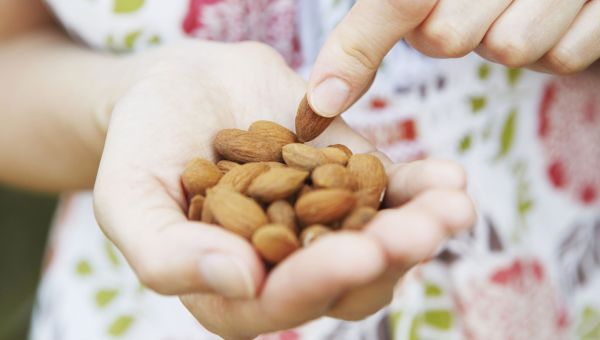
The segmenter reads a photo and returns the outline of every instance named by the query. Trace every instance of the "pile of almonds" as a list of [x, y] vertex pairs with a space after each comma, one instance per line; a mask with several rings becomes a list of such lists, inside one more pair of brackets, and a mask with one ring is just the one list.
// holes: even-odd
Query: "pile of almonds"
[[[221, 130], [214, 139], [214, 147], [223, 159], [215, 163], [197, 157], [188, 163], [182, 175], [182, 182], [189, 199], [188, 219], [219, 225], [251, 241], [254, 246], [267, 263], [276, 264], [302, 246], [306, 246], [320, 236], [335, 230], [359, 230], [376, 214], [387, 183], [387, 177], [383, 165], [377, 157], [367, 154], [354, 154], [345, 146], [339, 144], [320, 149], [298, 142], [298, 137], [291, 131], [275, 123], [267, 121], [257, 121], [250, 126], [248, 130], [228, 129]], [[304, 130], [297, 126], [298, 131]]]

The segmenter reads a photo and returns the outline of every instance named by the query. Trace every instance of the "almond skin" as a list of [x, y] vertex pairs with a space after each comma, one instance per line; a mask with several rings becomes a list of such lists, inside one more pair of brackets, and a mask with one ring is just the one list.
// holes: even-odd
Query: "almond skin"
[[387, 175], [384, 167], [379, 158], [369, 154], [355, 154], [349, 159], [347, 167], [356, 183], [357, 193], [359, 197], [359, 205], [365, 205], [370, 206], [376, 209], [379, 207], [381, 197], [385, 191], [388, 181]]
[[281, 161], [281, 146], [269, 139], [261, 135], [255, 133], [243, 131], [238, 129], [225, 129], [218, 132], [214, 140], [214, 145], [219, 154], [228, 160], [240, 163], [256, 162]]
[[226, 160], [222, 160], [216, 163], [217, 166], [221, 171], [224, 175], [225, 174], [233, 168], [240, 165], [238, 163]]
[[363, 206], [367, 206], [375, 209], [379, 209], [383, 196], [385, 189], [383, 191], [376, 188], [369, 188], [365, 189], [362, 189], [355, 192], [356, 198], [357, 196], [357, 201], [356, 206], [358, 207]]
[[342, 165], [346, 165], [349, 159], [349, 157], [343, 150], [336, 148], [332, 147], [329, 147], [321, 149], [321, 151], [326, 158], [328, 163], [333, 163]]
[[202, 212], [205, 199], [205, 197], [201, 195], [196, 195], [191, 199], [188, 211], [188, 219], [194, 221], [200, 221], [202, 218]]
[[296, 214], [299, 220], [305, 224], [309, 225], [314, 224], [327, 224], [343, 218], [354, 208], [357, 199], [351, 191], [342, 189], [317, 189], [300, 197], [296, 203], [295, 208]]
[[344, 220], [341, 227], [342, 229], [351, 230], [360, 230], [377, 214], [377, 210], [371, 207], [367, 206], [362, 206], [364, 207], [359, 207], [352, 211]]
[[313, 185], [318, 188], [339, 188], [353, 190], [354, 184], [353, 178], [351, 176], [349, 171], [343, 166], [339, 164], [326, 164], [318, 167], [314, 170], [311, 176], [312, 177]]
[[291, 131], [284, 127], [276, 123], [270, 121], [260, 120], [262, 121], [257, 121], [250, 125], [248, 131], [251, 132], [256, 133], [271, 140], [276, 143], [281, 147], [287, 144], [294, 143], [297, 141], [296, 135]]
[[232, 188], [237, 191], [245, 194], [253, 180], [260, 175], [268, 171], [270, 167], [267, 163], [261, 162], [251, 162], [236, 167], [232, 169], [224, 175], [218, 183], [219, 185], [228, 186]]
[[221, 178], [222, 174], [218, 167], [210, 161], [200, 158], [195, 158], [188, 162], [181, 177], [184, 188], [190, 198], [200, 194], [201, 195], [205, 195], [206, 189], [215, 185]]
[[268, 218], [258, 203], [242, 194], [227, 187], [217, 186], [207, 191], [207, 202], [204, 204], [208, 204], [211, 212], [218, 223], [225, 228], [241, 236], [249, 239], [256, 229], [268, 223]]
[[205, 198], [202, 209], [201, 216], [201, 222], [209, 224], [215, 224], [217, 223], [215, 219], [209, 206], [207, 198]]
[[279, 162], [266, 162], [267, 165], [271, 168], [280, 168], [287, 167], [287, 165], [283, 163]]
[[294, 232], [285, 226], [280, 224], [270, 224], [262, 226], [252, 234], [252, 243], [260, 255], [269, 263], [275, 264], [280, 262], [295, 251], [300, 247], [300, 243]]
[[295, 120], [295, 127], [297, 135], [299, 141], [304, 142], [311, 141], [321, 134], [332, 122], [334, 118], [325, 118], [315, 113], [309, 105], [307, 97], [304, 96], [298, 108]]
[[282, 150], [283, 159], [288, 166], [305, 170], [310, 171], [319, 166], [327, 163], [327, 159], [322, 152], [318, 149], [308, 145], [299, 143], [285, 145]]
[[326, 234], [330, 233], [332, 230], [324, 225], [316, 224], [308, 227], [303, 230], [300, 236], [300, 241], [301, 239], [302, 246], [306, 247], [317, 239]]
[[296, 218], [294, 209], [290, 203], [284, 200], [277, 200], [269, 205], [267, 209], [267, 215], [271, 223], [274, 223], [284, 225], [289, 229], [295, 232], [297, 229]]
[[342, 144], [335, 144], [327, 146], [331, 148], [336, 148], [344, 152], [348, 157], [349, 159], [353, 154], [353, 152], [346, 146]]
[[253, 197], [264, 202], [271, 202], [289, 197], [300, 189], [303, 185], [305, 180], [309, 174], [307, 171], [300, 170], [292, 168], [273, 168], [268, 171], [255, 178], [250, 185], [248, 189], [248, 194]]

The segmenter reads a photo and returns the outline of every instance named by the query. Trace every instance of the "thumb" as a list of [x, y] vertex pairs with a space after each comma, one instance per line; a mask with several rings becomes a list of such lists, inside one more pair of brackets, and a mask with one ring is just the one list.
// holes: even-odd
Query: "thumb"
[[311, 75], [308, 88], [308, 97], [310, 105], [317, 113], [325, 117], [331, 117], [341, 114], [364, 94], [370, 85], [382, 60], [392, 47], [410, 31], [421, 23], [433, 8], [437, 0], [358, 0], [351, 10], [335, 29], [327, 40], [318, 57]]

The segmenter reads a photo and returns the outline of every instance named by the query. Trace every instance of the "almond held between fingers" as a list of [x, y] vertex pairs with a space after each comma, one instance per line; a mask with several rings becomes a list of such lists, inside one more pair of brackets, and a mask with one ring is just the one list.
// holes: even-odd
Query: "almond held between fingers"
[[352, 230], [359, 230], [363, 229], [366, 224], [377, 214], [377, 210], [369, 206], [363, 206], [355, 209], [343, 220], [341, 229]]
[[279, 263], [280, 262], [295, 251], [300, 247], [300, 243], [295, 234], [295, 233], [285, 226], [280, 224], [267, 224], [256, 230], [252, 236], [252, 243], [261, 256], [267, 261], [273, 264]]
[[191, 199], [188, 210], [188, 219], [194, 221], [201, 221], [202, 217], [202, 212], [204, 204], [205, 198], [204, 196], [200, 195], [196, 195]]
[[253, 200], [230, 188], [222, 186], [218, 186], [207, 190], [207, 200], [204, 204], [208, 204], [211, 212], [218, 223], [225, 228], [241, 236], [249, 239], [256, 229], [268, 223], [268, 218], [258, 203]]
[[257, 162], [263, 161], [265, 162], [281, 160], [281, 146], [269, 139], [261, 135], [255, 133], [243, 131], [238, 129], [225, 129], [218, 132], [214, 140], [214, 145], [219, 154], [228, 160], [240, 163]]
[[214, 186], [221, 178], [222, 174], [218, 167], [210, 161], [200, 158], [195, 158], [188, 162], [181, 177], [184, 188], [190, 198], [199, 194], [204, 195], [207, 188]]
[[314, 224], [327, 224], [343, 218], [354, 208], [356, 202], [356, 198], [353, 192], [343, 189], [317, 189], [304, 195], [298, 199], [295, 205], [296, 214], [299, 220], [305, 224], [309, 225]]
[[271, 140], [276, 143], [281, 147], [287, 144], [294, 143], [297, 141], [296, 135], [291, 131], [284, 127], [276, 123], [270, 121], [260, 120], [262, 121], [257, 121], [251, 124], [248, 131], [261, 135]]
[[346, 165], [349, 159], [349, 157], [345, 152], [340, 149], [332, 147], [329, 147], [321, 149], [321, 151], [326, 158], [328, 163], [333, 163], [342, 165]]
[[318, 167], [313, 171], [311, 176], [314, 186], [318, 188], [339, 188], [353, 190], [354, 186], [354, 180], [347, 168], [339, 164], [325, 164]]
[[327, 159], [323, 153], [318, 149], [308, 145], [299, 143], [287, 144], [282, 149], [282, 155], [285, 162], [288, 166], [305, 170], [310, 171], [319, 166], [327, 163]]
[[331, 148], [336, 148], [344, 152], [347, 156], [349, 159], [353, 154], [353, 152], [346, 146], [342, 144], [335, 144], [327, 146]]
[[300, 190], [309, 174], [307, 171], [291, 168], [273, 168], [260, 175], [253, 180], [248, 189], [248, 194], [253, 197], [259, 200], [267, 203], [286, 198]]
[[297, 110], [295, 121], [295, 127], [297, 136], [299, 141], [304, 142], [311, 141], [321, 134], [332, 122], [334, 118], [327, 118], [320, 116], [313, 111], [309, 104], [306, 96], [304, 96]]
[[267, 215], [269, 219], [270, 223], [274, 223], [284, 225], [291, 230], [295, 232], [297, 229], [296, 218], [294, 209], [291, 204], [287, 201], [283, 200], [277, 200], [270, 204], [267, 210]]
[[251, 162], [236, 167], [232, 169], [222, 177], [218, 183], [219, 185], [228, 186], [237, 191], [245, 194], [253, 180], [260, 175], [270, 170], [270, 166], [265, 162]]
[[230, 170], [235, 167], [240, 165], [238, 163], [226, 160], [222, 160], [216, 163], [217, 166], [221, 171], [224, 175], [225, 174]]
[[315, 224], [307, 227], [301, 232], [300, 239], [302, 246], [306, 247], [307, 246], [322, 236], [331, 232], [331, 229], [323, 225], [319, 224]]

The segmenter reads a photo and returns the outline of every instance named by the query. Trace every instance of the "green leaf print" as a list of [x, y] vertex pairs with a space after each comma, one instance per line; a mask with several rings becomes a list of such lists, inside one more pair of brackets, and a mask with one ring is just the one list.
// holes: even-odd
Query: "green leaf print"
[[471, 109], [473, 113], [477, 113], [479, 112], [486, 107], [487, 101], [486, 97], [482, 96], [476, 96], [470, 98]]
[[127, 49], [131, 49], [133, 48], [138, 37], [141, 35], [141, 31], [137, 30], [139, 31], [134, 31], [127, 34], [124, 39], [124, 44]]
[[126, 333], [131, 326], [134, 321], [134, 317], [130, 315], [121, 315], [115, 319], [109, 327], [108, 332], [109, 336], [116, 337], [121, 336]]
[[101, 308], [108, 306], [114, 299], [118, 294], [118, 291], [115, 289], [103, 289], [98, 291], [97, 291], [95, 295], [95, 301], [97, 306]]
[[488, 79], [490, 74], [490, 68], [489, 64], [485, 63], [481, 65], [480, 66], [478, 69], [478, 75], [479, 79], [484, 80]]
[[522, 74], [522, 70], [518, 68], [507, 68], [506, 71], [507, 80], [509, 85], [511, 86], [515, 86], [520, 79], [520, 78]]
[[424, 322], [429, 325], [435, 328], [444, 330], [448, 330], [452, 327], [453, 321], [453, 316], [450, 310], [430, 310], [424, 312]]
[[472, 145], [472, 136], [471, 134], [467, 134], [459, 141], [458, 150], [460, 154], [464, 153], [470, 149]]
[[153, 35], [153, 36], [149, 38], [148, 43], [150, 45], [159, 45], [161, 43], [161, 39], [160, 36], [156, 35]]
[[92, 268], [88, 261], [86, 260], [81, 260], [77, 263], [76, 268], [76, 273], [81, 276], [88, 276], [92, 274]]
[[394, 311], [390, 313], [388, 318], [390, 331], [392, 336], [392, 339], [395, 339], [398, 331], [398, 325], [399, 325], [402, 314], [400, 311]]
[[577, 334], [581, 340], [595, 340], [600, 339], [600, 313], [588, 305], [583, 311], [581, 316], [581, 320], [577, 328]]
[[410, 340], [420, 340], [419, 333], [419, 328], [421, 327], [422, 321], [422, 316], [418, 316], [413, 319], [410, 330], [409, 337]]
[[144, 4], [145, 0], [114, 0], [114, 4], [113, 11], [114, 13], [123, 14], [131, 13], [136, 11], [140, 9]]
[[497, 158], [501, 158], [507, 155], [513, 145], [515, 133], [516, 117], [517, 111], [513, 109], [509, 114], [504, 123], [500, 137], [500, 149]]
[[442, 295], [443, 293], [442, 288], [437, 285], [433, 283], [426, 283], [425, 286], [425, 295], [428, 297], [437, 297]]
[[120, 262], [117, 254], [113, 244], [109, 241], [107, 240], [105, 243], [105, 252], [109, 260], [113, 266], [118, 267], [120, 264]]

